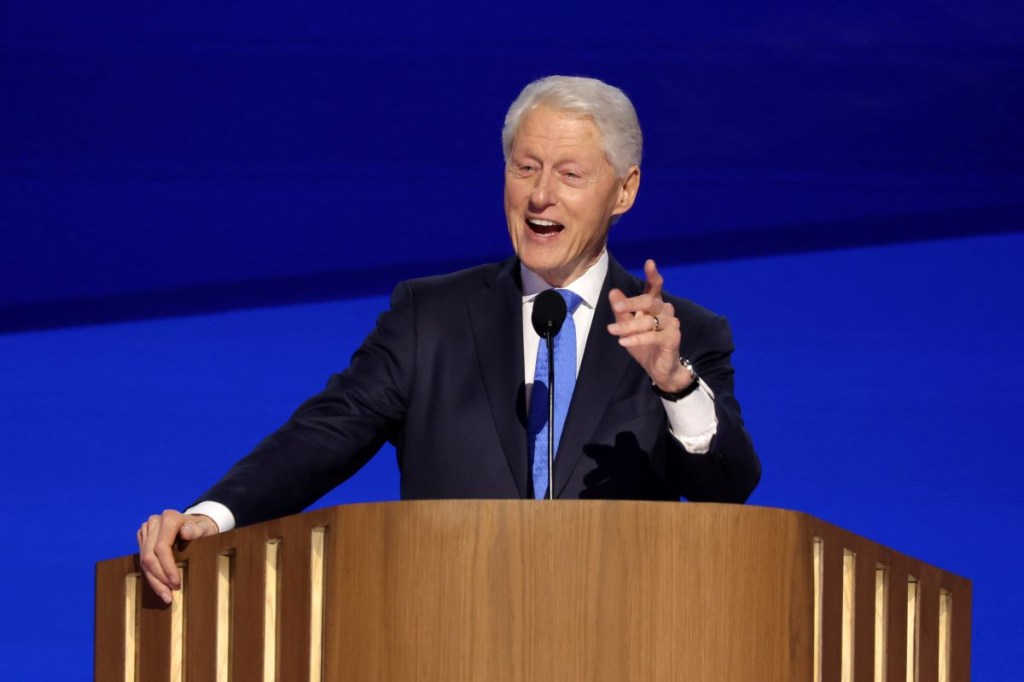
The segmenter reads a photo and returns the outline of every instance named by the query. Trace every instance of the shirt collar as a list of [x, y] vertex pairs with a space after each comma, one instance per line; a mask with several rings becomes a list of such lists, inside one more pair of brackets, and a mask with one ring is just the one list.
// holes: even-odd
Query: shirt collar
[[[572, 291], [581, 297], [583, 303], [591, 309], [595, 308], [609, 268], [609, 257], [607, 249], [603, 249], [597, 261], [582, 275], [568, 284], [564, 288]], [[530, 301], [543, 291], [553, 287], [539, 275], [532, 271], [520, 262], [524, 301]]]

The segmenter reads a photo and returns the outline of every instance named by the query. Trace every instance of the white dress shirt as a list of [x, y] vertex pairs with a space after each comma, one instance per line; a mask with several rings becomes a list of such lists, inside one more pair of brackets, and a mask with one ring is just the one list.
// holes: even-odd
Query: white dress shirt
[[[707, 454], [711, 441], [717, 430], [717, 419], [714, 408], [713, 393], [705, 383], [700, 382], [699, 389], [678, 401], [662, 400], [672, 433], [688, 452], [695, 454]], [[576, 326], [577, 349], [576, 360], [577, 377], [581, 365], [588, 336], [591, 330], [595, 310], [608, 269], [609, 257], [606, 249], [594, 264], [581, 276], [564, 287], [579, 295], [582, 301], [571, 317]], [[531, 319], [534, 299], [543, 291], [552, 288], [547, 282], [524, 266], [520, 266], [523, 288], [523, 308], [524, 372], [527, 388], [528, 404], [535, 372], [536, 358], [540, 338], [533, 327]], [[610, 333], [605, 330], [599, 330], [594, 333]]]

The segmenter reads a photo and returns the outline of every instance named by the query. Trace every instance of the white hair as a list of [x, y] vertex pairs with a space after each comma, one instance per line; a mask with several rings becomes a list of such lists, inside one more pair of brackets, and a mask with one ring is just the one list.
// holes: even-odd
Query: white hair
[[562, 76], [549, 76], [532, 82], [525, 87], [510, 107], [506, 115], [502, 132], [502, 139], [504, 158], [508, 162], [514, 137], [525, 114], [540, 105], [585, 117], [593, 121], [599, 131], [603, 149], [618, 178], [624, 177], [631, 166], [639, 166], [642, 154], [642, 135], [635, 109], [625, 93], [620, 89], [593, 78]]

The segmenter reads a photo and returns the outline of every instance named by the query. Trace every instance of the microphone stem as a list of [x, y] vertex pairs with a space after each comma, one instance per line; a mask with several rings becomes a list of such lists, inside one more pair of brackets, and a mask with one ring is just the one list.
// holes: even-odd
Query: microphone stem
[[547, 453], [548, 463], [548, 499], [553, 501], [553, 472], [555, 444], [555, 412], [554, 408], [555, 382], [555, 370], [553, 352], [553, 334], [549, 332], [546, 337], [549, 362], [548, 360], [548, 443]]

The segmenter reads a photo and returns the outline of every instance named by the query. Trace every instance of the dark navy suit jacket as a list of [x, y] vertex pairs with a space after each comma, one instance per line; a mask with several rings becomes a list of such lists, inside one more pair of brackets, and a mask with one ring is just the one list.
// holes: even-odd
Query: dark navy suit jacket
[[[527, 449], [522, 333], [522, 299], [518, 260], [513, 257], [504, 262], [398, 284], [390, 304], [345, 371], [332, 377], [324, 391], [302, 404], [288, 422], [236, 465], [200, 499], [219, 501], [231, 509], [239, 526], [298, 512], [353, 474], [389, 439], [397, 447], [403, 499], [533, 497]], [[732, 340], [726, 320], [691, 302], [668, 296], [682, 324], [682, 353], [714, 392], [718, 427], [709, 454], [689, 455], [669, 432], [665, 411], [645, 372], [604, 328], [613, 321], [607, 291], [618, 287], [629, 297], [643, 292], [644, 284], [611, 259], [592, 325], [554, 465], [554, 490], [558, 498], [607, 498], [743, 502], [760, 479], [760, 466], [733, 395]]]

